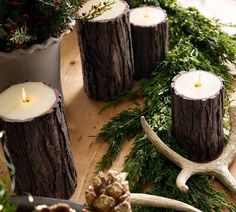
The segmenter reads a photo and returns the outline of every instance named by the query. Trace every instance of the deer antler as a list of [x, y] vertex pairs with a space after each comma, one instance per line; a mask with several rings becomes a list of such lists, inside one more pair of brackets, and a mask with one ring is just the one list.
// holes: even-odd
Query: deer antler
[[152, 195], [140, 193], [132, 193], [131, 192], [130, 197], [131, 204], [140, 205], [151, 206], [165, 208], [173, 209], [177, 211], [196, 212], [200, 212], [202, 211], [192, 206], [177, 200], [167, 198], [159, 196]]
[[144, 131], [155, 147], [169, 159], [178, 166], [183, 169], [178, 176], [176, 180], [176, 184], [179, 189], [183, 192], [187, 192], [189, 188], [186, 184], [187, 181], [191, 176], [199, 174], [211, 175], [214, 176], [226, 186], [231, 192], [236, 193], [236, 179], [232, 175], [229, 170], [229, 166], [232, 162], [236, 155], [236, 106], [234, 106], [229, 109], [230, 119], [230, 137], [228, 142], [226, 146], [220, 156], [216, 159], [210, 162], [204, 163], [199, 163], [193, 162], [183, 157], [168, 147], [156, 134], [148, 124], [143, 116], [141, 118], [141, 123]]

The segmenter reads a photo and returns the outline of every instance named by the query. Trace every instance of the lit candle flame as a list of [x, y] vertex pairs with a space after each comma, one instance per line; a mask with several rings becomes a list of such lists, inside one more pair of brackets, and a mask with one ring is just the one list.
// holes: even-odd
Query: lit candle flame
[[201, 87], [202, 86], [201, 81], [201, 74], [200, 72], [198, 76], [198, 81], [193, 85], [196, 87]]
[[27, 97], [26, 92], [24, 88], [22, 88], [22, 99], [23, 103], [25, 103], [29, 102], [29, 98]]
[[34, 199], [32, 195], [30, 194], [28, 194], [28, 201], [31, 203], [35, 202], [34, 201]]

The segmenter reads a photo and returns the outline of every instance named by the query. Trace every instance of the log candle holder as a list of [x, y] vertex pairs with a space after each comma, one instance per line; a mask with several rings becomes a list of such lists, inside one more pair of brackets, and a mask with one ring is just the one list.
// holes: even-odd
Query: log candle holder
[[135, 79], [148, 78], [154, 70], [156, 65], [158, 61], [163, 60], [168, 49], [168, 21], [167, 16], [165, 11], [158, 7], [145, 6], [137, 8], [131, 10], [130, 14], [130, 18], [132, 39], [134, 58], [135, 70]]
[[[87, 21], [77, 20], [78, 39], [80, 48], [82, 64], [83, 78], [83, 83], [85, 91], [89, 97], [95, 100], [107, 101], [111, 99], [123, 90], [128, 90], [132, 88], [134, 72], [133, 58], [131, 34], [129, 19], [129, 6], [124, 0], [115, 0], [111, 6], [112, 8], [101, 15]], [[80, 10], [80, 14], [88, 14], [91, 6], [99, 4], [99, 0], [91, 0], [86, 2]]]
[[190, 159], [194, 161], [202, 162], [215, 159], [221, 152], [223, 148], [223, 127], [224, 105], [224, 86], [222, 80], [214, 74], [208, 72], [195, 70], [197, 71], [182, 72], [175, 77], [171, 85], [172, 91], [172, 126], [173, 134], [180, 145], [187, 152]]
[[39, 82], [27, 82], [14, 85], [0, 93], [0, 129], [5, 130], [8, 138], [7, 145], [9, 151], [16, 171], [15, 175], [16, 183], [16, 188], [15, 193], [20, 194], [31, 193], [32, 195], [62, 198], [68, 198], [74, 193], [77, 183], [77, 178], [70, 147], [70, 142], [66, 123], [63, 110], [63, 105], [61, 97], [58, 91], [54, 90], [43, 83]]

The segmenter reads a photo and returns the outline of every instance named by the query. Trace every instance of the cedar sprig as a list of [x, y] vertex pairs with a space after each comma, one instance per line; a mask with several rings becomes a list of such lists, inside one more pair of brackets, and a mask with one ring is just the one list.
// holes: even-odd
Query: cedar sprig
[[[177, 143], [171, 134], [170, 84], [173, 77], [181, 71], [187, 71], [191, 69], [200, 69], [212, 72], [222, 77], [224, 80], [227, 97], [232, 91], [232, 77], [229, 73], [229, 68], [223, 64], [229, 62], [235, 63], [236, 59], [236, 52], [235, 37], [232, 37], [221, 31], [221, 26], [217, 21], [208, 19], [203, 16], [194, 8], [186, 9], [177, 4], [175, 0], [134, 0], [133, 5], [148, 4], [159, 5], [167, 11], [170, 27], [169, 26], [170, 38], [170, 50], [164, 60], [158, 63], [150, 80], [142, 80], [139, 84], [139, 95], [144, 97], [144, 107], [140, 112], [140, 114], [144, 113], [148, 122], [163, 141], [167, 143], [172, 149], [181, 154], [186, 156]], [[124, 170], [129, 173], [129, 181], [132, 191], [139, 192], [147, 192], [157, 195], [164, 196], [180, 200], [195, 206], [203, 211], [220, 211], [224, 208], [228, 208], [229, 211], [236, 211], [236, 207], [227, 201], [223, 193], [215, 191], [211, 186], [212, 179], [204, 176], [196, 176], [191, 178], [188, 183], [190, 190], [187, 194], [180, 193], [175, 184], [176, 177], [180, 170], [171, 162], [155, 149], [140, 128], [133, 135], [134, 139], [133, 146], [130, 153], [126, 158]], [[111, 157], [113, 151], [117, 154], [121, 149], [122, 137], [128, 136], [132, 126], [123, 127], [132, 118], [128, 116], [121, 118], [120, 113], [101, 129], [103, 130], [98, 139], [112, 142], [106, 156], [106, 164], [111, 164], [115, 157]], [[135, 208], [135, 211], [157, 211], [157, 208]], [[105, 167], [103, 161], [101, 159], [99, 167]], [[125, 112], [132, 114], [132, 109]], [[228, 122], [224, 125], [228, 128]], [[158, 211], [166, 211], [159, 208]], [[228, 99], [225, 104], [228, 105]], [[113, 129], [116, 125], [116, 131]]]
[[16, 206], [11, 203], [10, 200], [9, 194], [8, 194], [9, 192], [7, 188], [7, 182], [9, 181], [9, 177], [8, 175], [4, 177], [0, 180], [0, 211], [3, 212], [12, 212], [16, 211]]
[[104, 155], [101, 160], [97, 165], [96, 169], [99, 171], [111, 167], [112, 163], [112, 162], [118, 155], [121, 149], [122, 142], [126, 139], [128, 140], [134, 137], [137, 133], [137, 132], [141, 130], [141, 126], [139, 121], [141, 116], [144, 115], [141, 108], [137, 107], [129, 110], [125, 110], [115, 117], [106, 125], [102, 128], [100, 132], [97, 136], [97, 141], [104, 141], [110, 144], [109, 150], [108, 150], [107, 154]]
[[21, 46], [24, 42], [28, 42], [34, 39], [32, 36], [27, 35], [27, 32], [25, 28], [22, 27], [20, 28], [15, 29], [15, 30], [11, 38], [10, 37], [10, 41], [16, 45], [17, 46], [21, 47]]

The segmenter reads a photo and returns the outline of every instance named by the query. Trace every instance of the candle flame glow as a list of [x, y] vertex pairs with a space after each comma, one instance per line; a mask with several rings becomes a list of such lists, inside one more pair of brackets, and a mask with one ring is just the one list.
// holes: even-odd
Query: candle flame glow
[[144, 18], [149, 18], [149, 15], [148, 14], [144, 14]]
[[31, 203], [35, 202], [34, 201], [34, 199], [32, 195], [30, 194], [28, 194], [28, 201]]
[[23, 103], [25, 103], [29, 102], [29, 98], [27, 97], [26, 92], [24, 88], [22, 88], [22, 99]]
[[202, 86], [201, 81], [201, 74], [200, 72], [198, 76], [198, 81], [193, 85], [196, 87], [201, 87]]

